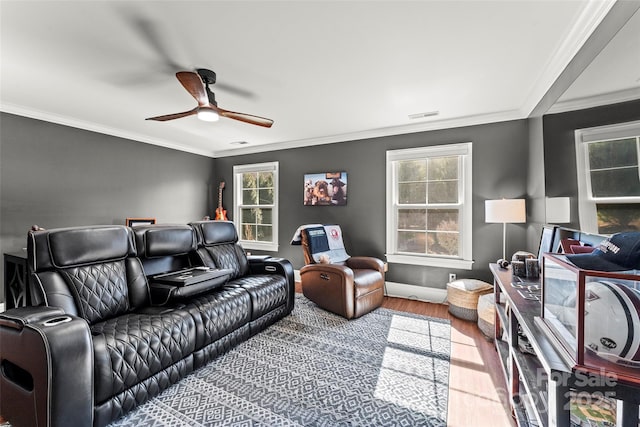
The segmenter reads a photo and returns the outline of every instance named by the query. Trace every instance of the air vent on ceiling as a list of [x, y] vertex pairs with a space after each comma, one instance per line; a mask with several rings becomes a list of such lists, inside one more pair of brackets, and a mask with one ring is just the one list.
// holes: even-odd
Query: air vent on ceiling
[[435, 116], [439, 114], [439, 111], [428, 111], [430, 112], [426, 112], [411, 114], [407, 116], [411, 119], [417, 119]]

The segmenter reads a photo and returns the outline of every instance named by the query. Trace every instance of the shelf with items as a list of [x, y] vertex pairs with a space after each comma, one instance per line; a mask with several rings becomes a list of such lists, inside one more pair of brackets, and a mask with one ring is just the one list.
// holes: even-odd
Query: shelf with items
[[[525, 282], [513, 277], [510, 269], [503, 269], [492, 263], [491, 269], [494, 275], [496, 311], [496, 332], [504, 330], [507, 343], [496, 338], [496, 349], [503, 362], [506, 383], [510, 393], [509, 398], [514, 417], [519, 426], [535, 426], [568, 425], [569, 419], [568, 414], [558, 417], [557, 408], [562, 408], [566, 402], [564, 393], [555, 393], [551, 397], [549, 391], [550, 387], [549, 376], [552, 372], [569, 370], [546, 337], [538, 329], [533, 318], [540, 315], [541, 305], [539, 300], [528, 298], [521, 292], [523, 288], [538, 286], [540, 280]], [[525, 338], [528, 345], [525, 352], [520, 346]], [[549, 405], [553, 405], [552, 414]]]
[[[550, 336], [541, 320], [542, 302], [524, 298], [518, 291], [518, 287], [509, 269], [502, 269], [493, 263], [490, 268], [494, 276], [496, 304], [495, 316], [496, 332], [503, 331], [504, 342], [497, 333], [495, 343], [503, 368], [510, 403], [514, 417], [519, 426], [571, 426], [576, 416], [576, 410], [572, 411], [577, 395], [579, 403], [586, 403], [587, 412], [600, 412], [616, 419], [616, 425], [627, 427], [638, 427], [638, 404], [640, 400], [639, 387], [614, 375], [610, 377], [608, 371], [589, 372], [573, 365], [556, 339]], [[612, 414], [610, 400], [617, 401], [617, 412]], [[524, 352], [521, 343], [525, 337], [530, 346]]]
[[516, 420], [520, 426], [525, 425], [531, 427], [546, 426], [546, 423], [541, 424], [541, 422], [538, 416], [538, 409], [534, 407], [535, 400], [535, 396], [533, 397], [529, 394], [525, 387], [523, 387], [521, 382], [520, 391], [519, 389], [520, 402], [518, 403], [519, 407], [519, 412], [522, 418]]
[[[517, 351], [513, 351], [512, 356], [518, 369], [518, 373], [522, 381], [520, 381], [521, 389], [526, 390], [525, 397], [526, 395], [525, 405], [530, 407], [529, 415], [533, 414], [539, 425], [545, 426], [549, 424], [544, 416], [547, 409], [547, 397], [548, 399], [547, 388], [548, 380], [543, 368], [536, 356]], [[529, 416], [530, 420], [533, 417]]]

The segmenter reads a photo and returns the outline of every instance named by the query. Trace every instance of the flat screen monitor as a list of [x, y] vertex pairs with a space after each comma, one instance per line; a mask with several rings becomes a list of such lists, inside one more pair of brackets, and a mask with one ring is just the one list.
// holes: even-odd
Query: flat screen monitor
[[538, 258], [540, 262], [542, 262], [543, 254], [547, 252], [553, 252], [552, 246], [553, 248], [554, 237], [556, 229], [556, 226], [544, 225], [542, 231], [538, 253]]

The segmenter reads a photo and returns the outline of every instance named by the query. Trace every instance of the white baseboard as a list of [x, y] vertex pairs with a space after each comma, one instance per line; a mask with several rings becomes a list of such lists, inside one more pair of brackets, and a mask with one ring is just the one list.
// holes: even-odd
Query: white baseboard
[[447, 290], [437, 288], [422, 286], [412, 285], [401, 283], [385, 281], [386, 295], [389, 296], [422, 301], [442, 304], [446, 302], [447, 296]]
[[0, 313], [5, 311], [4, 309], [5, 305], [4, 303], [0, 303]]

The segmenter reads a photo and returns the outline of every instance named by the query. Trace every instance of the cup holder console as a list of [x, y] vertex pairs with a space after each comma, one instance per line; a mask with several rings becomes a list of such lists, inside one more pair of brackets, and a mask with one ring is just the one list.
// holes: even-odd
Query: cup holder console
[[68, 316], [59, 316], [61, 317], [57, 317], [50, 319], [49, 319], [44, 322], [43, 321], [43, 326], [50, 327], [48, 326], [53, 326], [69, 322], [73, 319], [72, 318]]

